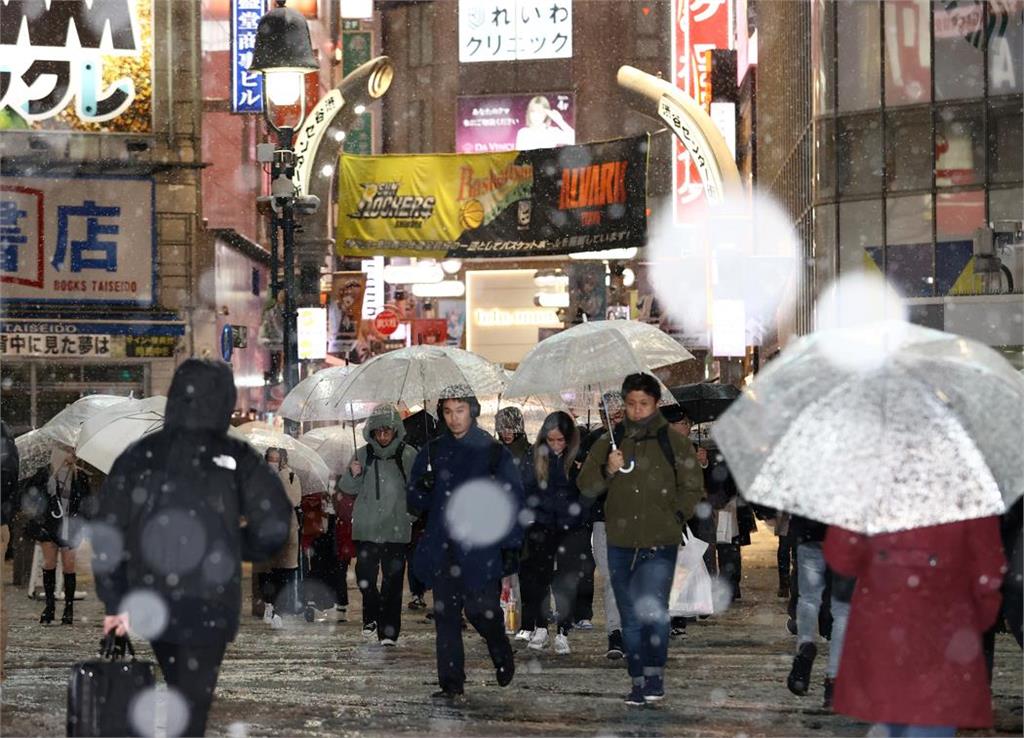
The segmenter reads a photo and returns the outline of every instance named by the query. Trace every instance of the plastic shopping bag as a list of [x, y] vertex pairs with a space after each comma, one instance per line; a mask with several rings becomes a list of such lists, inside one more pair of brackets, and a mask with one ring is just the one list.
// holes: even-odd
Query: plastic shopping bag
[[679, 548], [669, 604], [671, 617], [691, 617], [714, 614], [714, 607], [712, 581], [703, 559], [708, 544], [690, 534], [688, 530], [684, 530], [683, 544]]

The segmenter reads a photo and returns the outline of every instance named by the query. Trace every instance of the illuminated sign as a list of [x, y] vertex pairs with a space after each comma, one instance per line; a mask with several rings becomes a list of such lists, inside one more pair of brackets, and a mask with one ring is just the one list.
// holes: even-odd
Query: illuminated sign
[[93, 3], [65, 1], [27, 3], [10, 1], [3, 4], [0, 26], [0, 128], [94, 132], [148, 133], [152, 130], [153, 62], [152, 0], [107, 0]]
[[459, 63], [564, 58], [572, 58], [572, 0], [459, 0]]
[[232, 111], [238, 113], [258, 113], [262, 111], [262, 89], [263, 83], [261, 73], [248, 71], [252, 63], [258, 23], [263, 11], [264, 0], [231, 0], [231, 12], [230, 19], [232, 100], [231, 105]]
[[517, 364], [538, 341], [539, 331], [546, 328], [563, 328], [555, 309], [537, 307], [534, 302], [537, 291], [533, 269], [510, 269], [506, 270], [470, 270], [466, 272], [466, 348], [485, 357], [492, 362], [506, 364]]
[[326, 357], [327, 341], [327, 312], [322, 308], [298, 308], [296, 321], [297, 331], [298, 359], [322, 359]]

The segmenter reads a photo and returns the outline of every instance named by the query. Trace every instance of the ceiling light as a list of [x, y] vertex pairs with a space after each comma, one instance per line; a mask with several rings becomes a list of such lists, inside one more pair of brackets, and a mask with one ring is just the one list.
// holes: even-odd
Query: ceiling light
[[550, 269], [546, 270], [539, 270], [535, 273], [533, 281], [536, 286], [544, 288], [559, 287], [565, 287], [569, 284], [569, 279], [567, 275], [557, 270]]
[[622, 278], [623, 286], [627, 288], [631, 287], [635, 284], [636, 280], [636, 276], [634, 270], [630, 268], [625, 268], [622, 273]]
[[462, 268], [462, 261], [458, 259], [447, 259], [441, 262], [441, 266], [444, 272], [450, 275], [457, 274]]
[[407, 265], [388, 265], [384, 267], [383, 274], [384, 281], [390, 284], [417, 284], [441, 282], [444, 278], [444, 273], [440, 266], [430, 263], [418, 263]]
[[535, 295], [535, 302], [539, 307], [555, 309], [560, 308], [567, 308], [569, 305], [569, 292], [540, 292]]

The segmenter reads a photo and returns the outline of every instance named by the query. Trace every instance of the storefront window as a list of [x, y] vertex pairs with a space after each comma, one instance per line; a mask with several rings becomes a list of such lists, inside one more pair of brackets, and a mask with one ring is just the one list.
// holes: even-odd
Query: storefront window
[[936, 233], [935, 266], [936, 294], [941, 295], [973, 292], [968, 267], [973, 255], [973, 238], [975, 230], [984, 224], [985, 193], [981, 190], [938, 194], [936, 202]]
[[888, 198], [886, 205], [886, 277], [900, 293], [907, 297], [932, 296], [934, 289], [932, 231], [932, 204], [931, 195], [916, 195], [912, 196]]
[[988, 134], [989, 174], [991, 182], [1007, 182], [1020, 181], [1024, 167], [1024, 157], [1021, 152], [1024, 147], [1024, 116], [1021, 111], [1024, 103], [1020, 97], [993, 102], [989, 108]]
[[822, 291], [836, 275], [836, 267], [838, 243], [836, 237], [836, 206], [828, 205], [814, 209], [814, 238], [813, 242], [814, 284], [815, 295], [819, 295]]
[[932, 170], [931, 114], [929, 109], [895, 111], [887, 115], [886, 132], [886, 165], [887, 187], [892, 190], [930, 189]]
[[888, 106], [907, 105], [931, 101], [931, 79], [930, 6], [928, 0], [885, 0], [885, 99]]
[[978, 43], [984, 28], [984, 6], [980, 3], [954, 5], [945, 0], [933, 0], [933, 20], [935, 55], [935, 99], [941, 100], [977, 97], [982, 96], [984, 80], [983, 53]]
[[836, 5], [837, 21], [837, 63], [838, 109], [847, 111], [878, 108], [880, 100], [880, 51], [879, 8], [877, 0], [842, 0]]
[[989, 191], [989, 218], [990, 222], [1003, 221], [1015, 221], [1024, 222], [1024, 191], [1020, 187], [1007, 189], [994, 189]]
[[815, 0], [811, 7], [813, 36], [812, 45], [812, 68], [814, 115], [832, 112], [835, 83], [835, 3], [831, 0]]
[[835, 194], [835, 125], [831, 119], [825, 119], [814, 122], [814, 140], [815, 144], [814, 159], [815, 191], [819, 200], [832, 198]]
[[995, 31], [988, 43], [989, 71], [989, 94], [994, 96], [1024, 92], [1024, 13], [1017, 3], [1004, 3], [1006, 10], [999, 12], [992, 10], [991, 4], [989, 12], [997, 16], [994, 25]]
[[936, 154], [935, 170], [937, 187], [975, 184], [983, 181], [985, 147], [984, 148], [982, 106], [978, 105], [943, 106], [937, 109], [935, 118], [936, 130], [935, 150]]
[[839, 224], [840, 274], [865, 270], [872, 262], [880, 268], [882, 264], [883, 225], [881, 200], [842, 202], [839, 208]]
[[879, 115], [869, 115], [840, 118], [837, 124], [837, 155], [841, 164], [838, 169], [838, 187], [840, 195], [872, 194], [881, 191], [883, 163], [882, 154], [882, 135]]

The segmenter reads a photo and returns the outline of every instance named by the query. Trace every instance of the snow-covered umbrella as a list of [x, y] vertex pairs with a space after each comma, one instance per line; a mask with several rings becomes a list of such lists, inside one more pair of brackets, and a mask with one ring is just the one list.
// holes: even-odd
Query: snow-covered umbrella
[[128, 399], [110, 406], [94, 415], [81, 426], [76, 445], [76, 456], [104, 473], [108, 473], [114, 462], [127, 447], [141, 438], [161, 429], [163, 425], [167, 398], [163, 396], [155, 396], [143, 399]]
[[96, 394], [83, 397], [68, 405], [40, 428], [41, 435], [49, 438], [56, 443], [72, 449], [76, 447], [80, 431], [84, 423], [92, 417], [112, 406], [128, 401], [130, 398], [118, 395]]
[[896, 321], [817, 332], [786, 348], [716, 423], [712, 433], [746, 499], [822, 522], [871, 535], [1001, 514], [1024, 493], [1024, 422], [1024, 377], [993, 349], [965, 338]]
[[351, 431], [343, 426], [336, 425], [316, 428], [299, 437], [299, 442], [313, 449], [323, 460], [333, 476], [337, 477], [344, 473], [345, 468], [355, 455], [356, 445]]
[[356, 421], [366, 418], [371, 414], [376, 403], [349, 402], [339, 407], [335, 402], [337, 390], [356, 367], [353, 365], [328, 367], [319, 371], [303, 380], [292, 389], [285, 398], [278, 411], [281, 416], [298, 422], [321, 421]]
[[17, 437], [15, 441], [19, 456], [19, 481], [31, 477], [40, 469], [49, 465], [55, 443], [52, 438], [42, 433], [40, 428], [25, 433]]
[[281, 448], [287, 451], [289, 465], [299, 478], [303, 495], [320, 493], [330, 489], [330, 470], [325, 462], [313, 449], [290, 436], [271, 429], [261, 424], [252, 423], [230, 429], [230, 433], [244, 439], [262, 454], [270, 447]]

